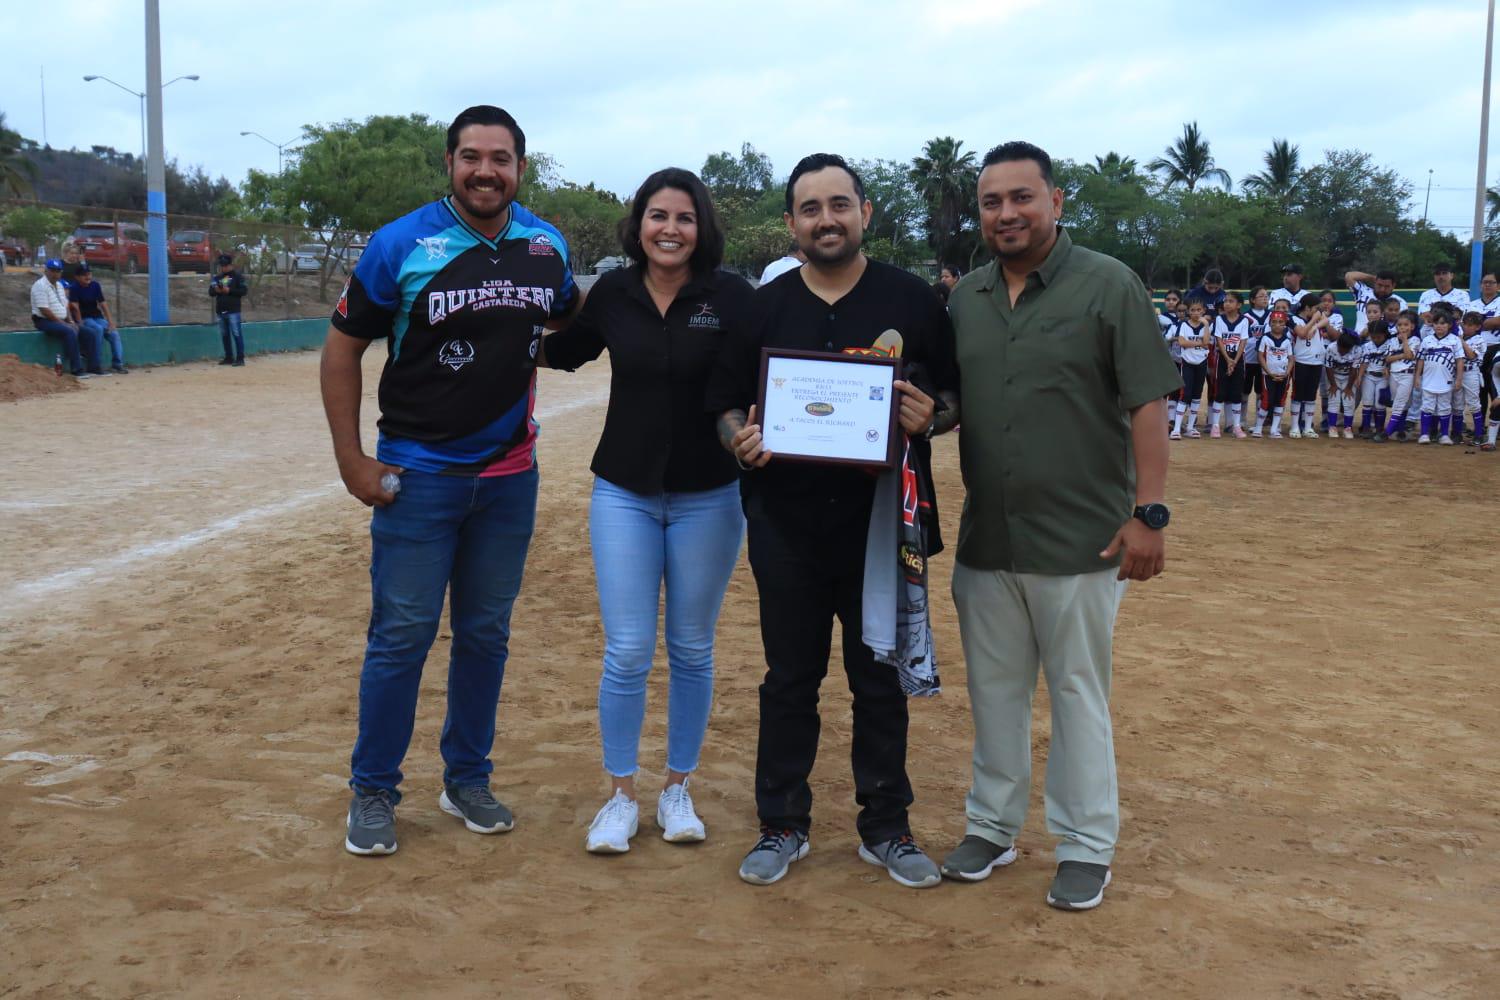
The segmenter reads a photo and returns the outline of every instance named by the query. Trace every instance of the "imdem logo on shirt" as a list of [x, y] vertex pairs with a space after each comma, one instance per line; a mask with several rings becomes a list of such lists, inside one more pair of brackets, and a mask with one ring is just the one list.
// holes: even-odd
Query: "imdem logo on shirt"
[[721, 320], [714, 311], [712, 305], [708, 303], [700, 303], [698, 311], [687, 320], [689, 328], [718, 330], [721, 326]]
[[456, 372], [466, 364], [475, 360], [475, 350], [472, 344], [464, 340], [455, 339], [445, 342], [440, 348], [438, 358], [439, 363], [447, 366]]

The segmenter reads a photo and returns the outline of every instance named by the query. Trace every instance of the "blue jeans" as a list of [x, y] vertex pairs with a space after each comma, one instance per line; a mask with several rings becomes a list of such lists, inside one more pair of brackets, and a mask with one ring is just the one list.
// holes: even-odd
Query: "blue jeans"
[[[87, 370], [97, 370], [99, 366], [98, 359], [98, 342], [91, 336], [80, 337], [81, 330], [61, 322], [33, 316], [33, 323], [36, 328], [45, 334], [62, 338], [70, 373], [77, 375], [82, 374]], [[84, 360], [80, 352], [80, 344], [89, 353], [90, 369], [85, 369]]]
[[448, 707], [441, 738], [445, 785], [487, 785], [498, 701], [508, 650], [510, 612], [521, 585], [523, 568], [534, 525], [539, 475], [535, 467], [521, 474], [498, 477], [449, 476], [409, 471], [401, 475], [402, 488], [394, 503], [374, 510], [372, 521], [372, 610], [360, 683], [358, 735], [351, 760], [351, 788], [395, 791], [402, 778], [400, 767], [411, 740], [422, 668], [439, 626], [445, 591], [449, 592], [452, 635], [447, 691]]
[[242, 361], [244, 357], [244, 344], [242, 332], [242, 314], [238, 312], [218, 314], [218, 322], [225, 359]]
[[697, 769], [712, 700], [714, 635], [721, 604], [738, 555], [744, 529], [737, 482], [707, 491], [640, 495], [596, 477], [590, 511], [590, 533], [605, 639], [603, 673], [599, 690], [599, 712], [605, 770], [615, 778], [635, 774], [646, 702], [647, 680], [654, 656], [662, 581], [666, 591], [666, 640], [669, 669], [667, 767], [683, 774]]
[[124, 367], [124, 358], [122, 341], [117, 329], [111, 328], [103, 318], [89, 318], [81, 320], [80, 329], [81, 333], [87, 331], [96, 345], [96, 356], [102, 355], [102, 342], [107, 340], [110, 346], [112, 358], [111, 363], [114, 368]]

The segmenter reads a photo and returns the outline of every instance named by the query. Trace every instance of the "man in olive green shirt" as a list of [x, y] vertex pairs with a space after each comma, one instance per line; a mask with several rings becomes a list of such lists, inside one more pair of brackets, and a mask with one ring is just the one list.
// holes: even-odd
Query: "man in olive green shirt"
[[1049, 155], [1029, 143], [1011, 142], [989, 151], [978, 184], [981, 231], [997, 260], [963, 278], [949, 297], [961, 374], [960, 462], [967, 489], [953, 579], [976, 733], [966, 837], [941, 866], [950, 878], [977, 882], [1016, 858], [1014, 842], [1024, 820], [1031, 781], [1030, 717], [1039, 667], [1051, 693], [1052, 733], [1046, 777], [1046, 823], [1058, 841], [1058, 870], [1046, 901], [1061, 909], [1092, 909], [1102, 901], [1120, 823], [1108, 702], [1113, 625], [1127, 580], [1147, 580], [1162, 571], [1167, 510], [1162, 503], [1169, 449], [1163, 396], [1181, 384], [1161, 337], [1149, 295], [1137, 276], [1118, 260], [1075, 246], [1058, 224], [1064, 193], [1052, 183]]

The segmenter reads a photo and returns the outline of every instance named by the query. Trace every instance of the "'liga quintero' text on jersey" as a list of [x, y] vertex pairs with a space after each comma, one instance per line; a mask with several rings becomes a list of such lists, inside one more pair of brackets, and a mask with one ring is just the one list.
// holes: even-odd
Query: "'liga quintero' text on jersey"
[[568, 312], [577, 294], [564, 239], [555, 228], [514, 202], [507, 227], [493, 242], [465, 223], [445, 196], [376, 231], [347, 284], [332, 315], [332, 324], [346, 335], [368, 339], [388, 339], [388, 357], [379, 384], [379, 461], [418, 471], [502, 475], [525, 471], [533, 464], [536, 428], [533, 418], [536, 358], [545, 320]]

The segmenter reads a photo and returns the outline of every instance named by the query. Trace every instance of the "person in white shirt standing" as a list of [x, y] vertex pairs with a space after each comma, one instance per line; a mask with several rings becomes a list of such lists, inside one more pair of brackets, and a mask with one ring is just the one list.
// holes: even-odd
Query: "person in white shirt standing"
[[1451, 417], [1451, 397], [1453, 385], [1462, 379], [1464, 364], [1463, 341], [1454, 330], [1454, 321], [1448, 306], [1440, 305], [1431, 311], [1431, 332], [1422, 338], [1416, 366], [1416, 378], [1423, 390], [1420, 444], [1430, 443], [1433, 429], [1440, 431], [1440, 444], [1449, 445], [1455, 443], [1450, 435]]
[[800, 268], [807, 258], [799, 248], [794, 246], [787, 254], [768, 264], [760, 276], [759, 285], [765, 285], [783, 274]]
[[88, 369], [81, 358], [79, 328], [69, 321], [69, 307], [67, 290], [61, 281], [63, 263], [62, 259], [52, 258], [45, 262], [44, 275], [33, 283], [30, 294], [31, 317], [34, 327], [46, 334], [63, 338], [71, 373], [76, 377], [85, 378], [93, 374], [101, 374], [98, 342], [88, 337], [83, 338], [83, 346], [88, 352]]
[[1181, 348], [1181, 367], [1184, 389], [1184, 401], [1177, 409], [1169, 436], [1172, 441], [1183, 438], [1182, 425], [1185, 411], [1188, 417], [1187, 438], [1200, 438], [1201, 434], [1196, 427], [1201, 397], [1207, 381], [1209, 353], [1213, 342], [1213, 330], [1206, 317], [1206, 308], [1203, 302], [1195, 299], [1187, 305], [1187, 319], [1175, 328], [1177, 342]]
[[[1453, 274], [1451, 266], [1443, 261], [1433, 266], [1434, 287], [1422, 293], [1419, 299], [1418, 312], [1423, 325], [1420, 331], [1423, 338], [1432, 333], [1431, 316], [1433, 305], [1442, 301], [1452, 307], [1452, 332], [1460, 334], [1459, 318], [1467, 311], [1469, 304], [1468, 291], [1453, 287]], [[1455, 382], [1450, 406], [1453, 422], [1453, 437], [1461, 440], [1463, 433], [1462, 384]]]
[[1283, 287], [1270, 291], [1269, 300], [1272, 305], [1279, 301], [1286, 301], [1290, 310], [1295, 310], [1306, 296], [1311, 295], [1310, 291], [1302, 288], [1303, 270], [1300, 264], [1290, 263], [1282, 267], [1283, 281]]
[[[1365, 305], [1373, 301], [1381, 303], [1382, 307], [1389, 301], [1393, 300], [1399, 304], [1398, 312], [1407, 309], [1407, 301], [1394, 293], [1395, 273], [1388, 270], [1382, 270], [1374, 274], [1350, 269], [1345, 275], [1346, 285], [1353, 294], [1355, 302], [1356, 334], [1364, 334], [1368, 321]], [[1388, 326], [1395, 320], [1386, 316]]]
[[1297, 318], [1293, 331], [1293, 351], [1292, 424], [1290, 436], [1295, 439], [1300, 437], [1315, 438], [1319, 436], [1314, 426], [1319, 387], [1322, 382], [1326, 347], [1324, 332], [1329, 326], [1328, 316], [1322, 313], [1315, 297], [1305, 297], [1297, 307]]
[[1271, 439], [1280, 439], [1283, 410], [1290, 381], [1292, 339], [1288, 331], [1289, 316], [1284, 309], [1279, 306], [1270, 310], [1268, 331], [1261, 337], [1258, 348], [1261, 373], [1261, 383], [1258, 393], [1258, 419], [1251, 431], [1251, 437], [1260, 437], [1269, 413], [1271, 420]]

